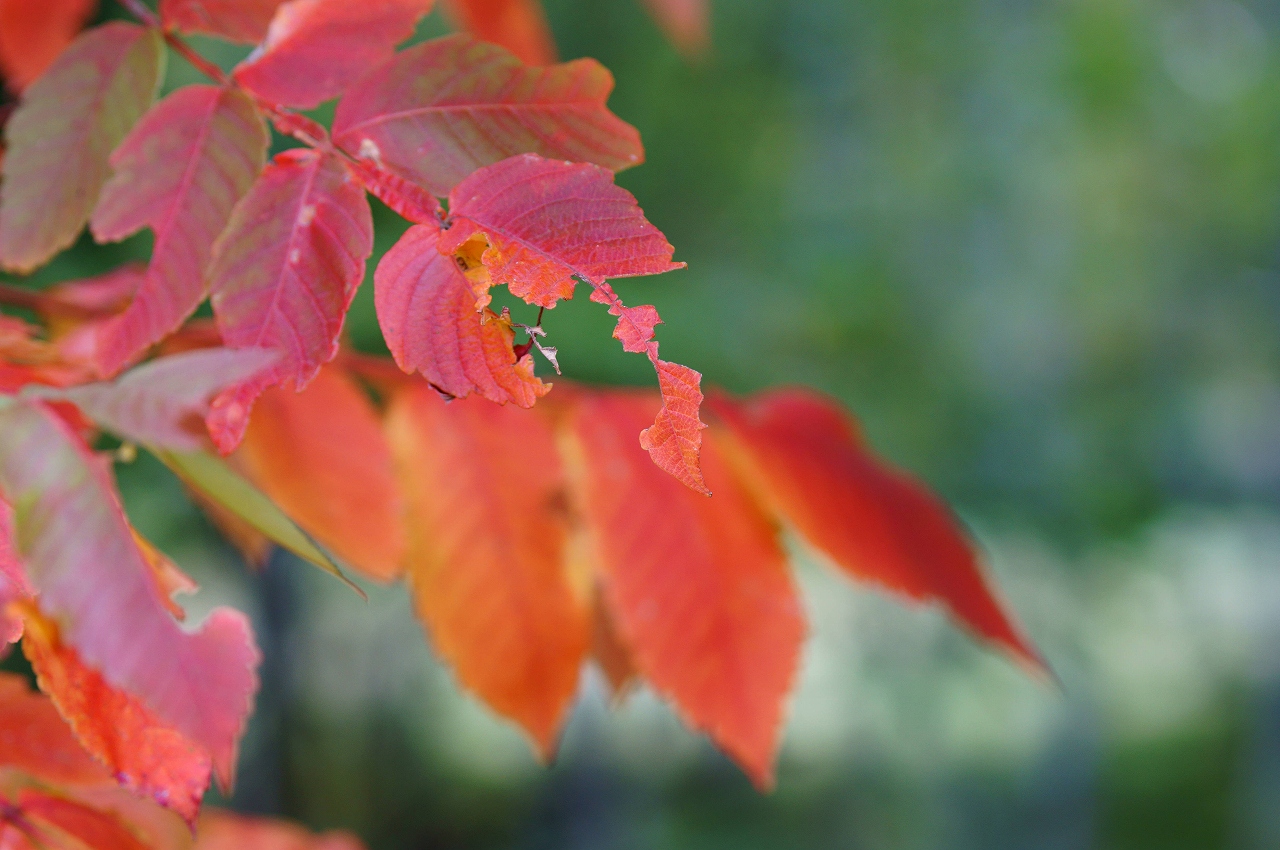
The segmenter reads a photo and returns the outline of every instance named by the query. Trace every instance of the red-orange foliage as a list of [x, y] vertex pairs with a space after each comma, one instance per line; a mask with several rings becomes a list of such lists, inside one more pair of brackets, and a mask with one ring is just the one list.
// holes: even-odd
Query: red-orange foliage
[[[970, 540], [925, 487], [873, 457], [845, 412], [809, 390], [782, 390], [741, 400], [715, 393], [704, 415], [700, 373], [659, 358], [654, 306], [626, 306], [611, 280], [678, 269], [672, 247], [612, 174], [644, 159], [638, 133], [606, 108], [613, 77], [592, 59], [550, 66], [555, 54], [538, 2], [450, 1], [461, 26], [512, 51], [459, 34], [396, 52], [431, 0], [160, 0], [158, 16], [136, 0], [123, 0], [140, 22], [112, 22], [70, 39], [90, 5], [58, 0], [42, 23], [0, 0], [0, 67], [24, 99], [8, 124], [0, 199], [0, 265], [21, 273], [41, 266], [88, 226], [100, 242], [152, 229], [151, 262], [39, 292], [6, 286], [0, 299], [35, 312], [42, 326], [0, 315], [0, 641], [21, 641], [48, 702], [0, 676], [0, 846], [180, 847], [191, 838], [165, 818], [201, 824], [198, 847], [353, 847], [352, 839], [198, 813], [211, 776], [228, 786], [255, 689], [258, 654], [245, 616], [221, 608], [192, 630], [172, 595], [195, 585], [128, 525], [106, 459], [91, 449], [98, 428], [156, 452], [256, 557], [272, 540], [340, 575], [338, 563], [380, 583], [404, 578], [432, 642], [466, 687], [526, 731], [541, 755], [552, 755], [588, 661], [597, 662], [617, 689], [645, 681], [767, 788], [807, 624], [779, 537], [789, 530], [840, 569], [916, 600], [938, 601], [978, 634], [1034, 666], [1040, 659], [988, 587]], [[494, 285], [543, 310], [573, 296], [579, 282], [616, 318], [615, 339], [654, 364], [659, 392], [602, 390], [537, 377], [533, 348], [559, 368], [544, 332], [488, 308]], [[369, 192], [413, 223], [374, 271], [376, 311], [393, 361], [342, 350], [341, 329], [373, 248]], [[647, 3], [683, 50], [696, 53], [706, 41], [706, 5], [695, 0]], [[201, 59], [178, 35], [193, 30], [259, 46], [229, 74]], [[153, 104], [166, 44], [211, 76]], [[333, 132], [296, 111], [338, 96]], [[265, 162], [270, 128], [303, 144]], [[217, 324], [188, 319], [207, 297]]]

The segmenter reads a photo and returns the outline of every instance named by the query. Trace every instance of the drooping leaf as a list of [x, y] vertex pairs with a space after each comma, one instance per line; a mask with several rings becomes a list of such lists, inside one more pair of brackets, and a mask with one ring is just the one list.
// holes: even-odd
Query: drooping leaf
[[590, 640], [590, 586], [575, 587], [565, 566], [566, 508], [563, 477], [552, 430], [538, 413], [476, 400], [447, 402], [421, 383], [396, 395], [389, 413], [387, 427], [409, 504], [408, 576], [417, 609], [441, 655], [453, 665], [461, 682], [498, 712], [522, 725], [545, 757], [550, 755], [574, 694]]
[[43, 264], [58, 251], [69, 246], [89, 218], [108, 175], [108, 157], [151, 103], [160, 77], [163, 53], [160, 37], [151, 30], [123, 22], [112, 22], [82, 34], [25, 93], [24, 99], [5, 128], [8, 147], [3, 160], [3, 182], [0, 186], [0, 262], [5, 268], [25, 273]]
[[709, 0], [644, 0], [645, 5], [668, 37], [680, 51], [688, 56], [697, 56], [706, 51], [709, 41], [710, 17]]
[[164, 25], [183, 32], [199, 32], [221, 37], [232, 41], [255, 44], [264, 38], [275, 12], [285, 0], [160, 0], [159, 11]]
[[42, 615], [58, 623], [61, 640], [113, 687], [131, 693], [162, 721], [207, 750], [220, 780], [229, 784], [239, 739], [257, 686], [255, 671], [259, 656], [244, 615], [226, 608], [216, 609], [196, 632], [184, 632], [166, 610], [103, 468], [81, 441], [57, 417], [35, 402], [14, 401], [0, 408], [0, 492], [16, 509], [19, 550]]
[[944, 504], [916, 481], [874, 457], [863, 444], [853, 421], [835, 404], [808, 390], [777, 390], [740, 403], [720, 394], [711, 402], [713, 411], [728, 427], [732, 440], [721, 440], [752, 490], [773, 515], [790, 524], [807, 542], [856, 579], [873, 582], [914, 599], [944, 602], [959, 620], [1035, 668], [1044, 669], [1042, 660], [997, 600], [984, 577], [973, 545]]
[[553, 64], [557, 59], [557, 50], [540, 0], [449, 0], [446, 4], [449, 14], [459, 27], [482, 41], [502, 46], [528, 65], [541, 66]]
[[475, 170], [516, 154], [536, 153], [547, 157], [593, 163], [616, 171], [641, 163], [645, 154], [636, 129], [610, 113], [605, 103], [613, 87], [613, 75], [595, 60], [583, 59], [550, 67], [526, 67], [504, 49], [460, 35], [430, 41], [407, 49], [349, 90], [339, 103], [334, 122], [334, 141], [353, 155], [372, 161], [443, 196]]
[[605, 278], [661, 273], [684, 266], [672, 261], [673, 249], [661, 233], [645, 219], [633, 196], [613, 183], [612, 174], [598, 166], [551, 161], [528, 153], [479, 170], [462, 182], [450, 195], [451, 226], [440, 239], [440, 250], [466, 259], [478, 254], [482, 273], [470, 275], [480, 303], [487, 303], [489, 286], [506, 284], [514, 295], [541, 307], [552, 307], [559, 299], [572, 297], [576, 276], [593, 286], [591, 300], [608, 305], [610, 313], [620, 318], [614, 333], [627, 351], [646, 353], [656, 369], [664, 403], [653, 426], [641, 433], [640, 442], [657, 465], [696, 491], [708, 493], [698, 463], [702, 438], [700, 372], [660, 359], [653, 335], [660, 318], [652, 306], [627, 308]]
[[419, 372], [440, 391], [461, 398], [474, 392], [494, 402], [529, 407], [551, 388], [535, 376], [530, 354], [518, 358], [513, 348], [514, 334], [511, 324], [486, 308], [477, 310], [475, 292], [453, 259], [438, 252], [439, 228], [421, 225], [410, 228], [380, 262], [375, 272], [375, 303], [383, 335], [398, 365], [406, 372]]
[[590, 529], [610, 616], [642, 676], [671, 701], [689, 726], [706, 731], [763, 788], [771, 784], [785, 701], [794, 680], [805, 630], [804, 620], [773, 525], [735, 481], [715, 446], [706, 446], [702, 465], [716, 496], [702, 497], [656, 469], [634, 443], [634, 433], [653, 417], [657, 402], [647, 394], [587, 393], [577, 404], [570, 424], [581, 454], [574, 476], [582, 512]]
[[40, 778], [47, 782], [77, 784], [107, 784], [113, 782], [109, 773], [84, 750], [49, 699], [31, 691], [23, 677], [12, 673], [0, 673], [0, 764]]
[[0, 0], [0, 66], [7, 88], [14, 93], [20, 93], [45, 71], [82, 29], [98, 6], [96, 0], [51, 0], [47, 2], [34, 3], [29, 0]]
[[[62, 643], [57, 625], [30, 605], [27, 610], [23, 650], [32, 665], [42, 692], [48, 694], [85, 749], [106, 766], [123, 785], [138, 794], [149, 796], [192, 823], [210, 781], [211, 763], [209, 750], [159, 718], [141, 699], [108, 682], [101, 673], [85, 664], [80, 653]], [[205, 671], [195, 668], [179, 674], [190, 680], [205, 676]]]
[[392, 57], [395, 46], [413, 34], [418, 19], [429, 11], [434, 0], [291, 0], [278, 8], [261, 46], [232, 72], [236, 81], [267, 101], [308, 110], [339, 94], [372, 67]]
[[365, 845], [355, 836], [344, 831], [332, 831], [314, 834], [298, 826], [285, 821], [240, 815], [224, 810], [206, 809], [200, 818], [193, 850], [365, 850]]
[[320, 543], [363, 574], [380, 581], [390, 581], [399, 575], [405, 548], [402, 502], [389, 448], [376, 410], [362, 389], [335, 367], [326, 367], [301, 394], [282, 388], [269, 389], [259, 400], [244, 439], [235, 457], [248, 476], [285, 512]]
[[148, 273], [127, 311], [96, 328], [98, 366], [103, 375], [111, 375], [180, 326], [206, 296], [205, 280], [214, 242], [226, 227], [232, 209], [256, 179], [264, 164], [268, 137], [265, 125], [250, 98], [236, 89], [196, 84], [178, 90], [151, 109], [110, 157], [114, 175], [106, 185], [91, 220], [91, 228], [98, 241], [118, 241], [149, 225], [156, 235]]
[[211, 400], [221, 389], [240, 383], [271, 367], [276, 358], [276, 353], [262, 349], [232, 349], [214, 348], [181, 353], [154, 360], [133, 369], [114, 381], [80, 385], [57, 393], [39, 393], [43, 397], [54, 397], [71, 401], [102, 427], [128, 440], [174, 451], [196, 451], [207, 443], [204, 424]]
[[254, 397], [274, 383], [301, 390], [336, 353], [340, 329], [372, 250], [372, 217], [364, 191], [335, 157], [310, 150], [293, 149], [278, 155], [234, 210], [227, 229], [215, 245], [210, 277], [213, 307], [224, 342], [232, 348], [263, 347], [280, 352], [280, 360], [270, 373], [215, 400], [210, 432], [224, 454], [239, 444]]
[[204, 452], [170, 452], [158, 449], [153, 453], [188, 487], [266, 536], [270, 540], [341, 580], [362, 596], [362, 591], [350, 582], [330, 557], [263, 493], [216, 455]]

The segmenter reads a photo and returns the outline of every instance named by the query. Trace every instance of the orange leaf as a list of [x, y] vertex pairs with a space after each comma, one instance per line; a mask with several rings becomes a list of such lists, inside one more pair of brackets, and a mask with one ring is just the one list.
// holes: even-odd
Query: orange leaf
[[525, 64], [538, 66], [554, 64], [557, 60], [557, 51], [540, 0], [447, 0], [447, 10], [458, 26], [481, 40], [502, 46], [511, 52]]
[[364, 574], [381, 582], [397, 578], [405, 546], [401, 503], [391, 455], [376, 410], [362, 389], [335, 367], [325, 367], [303, 393], [277, 387], [267, 391], [260, 398], [236, 458], [244, 472], [300, 526], [339, 557]]
[[84, 664], [76, 650], [61, 644], [56, 624], [42, 616], [33, 605], [22, 606], [26, 628], [22, 646], [35, 671], [40, 686], [72, 728], [82, 745], [111, 771], [123, 785], [137, 793], [149, 795], [190, 822], [195, 820], [204, 791], [209, 783], [212, 766], [208, 751], [165, 724], [137, 698], [112, 686], [96, 671]]
[[409, 502], [410, 551], [407, 566], [416, 606], [441, 654], [454, 666], [460, 679], [498, 712], [516, 721], [529, 733], [544, 756], [550, 755], [576, 689], [580, 668], [588, 649], [590, 627], [587, 591], [575, 587], [565, 566], [566, 517], [563, 475], [551, 429], [538, 413], [476, 400], [445, 402], [422, 384], [400, 393], [391, 404], [387, 426]]
[[796, 672], [805, 623], [773, 526], [733, 479], [716, 446], [704, 447], [703, 468], [716, 493], [712, 499], [700, 496], [659, 471], [634, 444], [634, 432], [653, 416], [657, 401], [647, 395], [615, 392], [587, 395], [578, 405], [570, 422], [582, 455], [574, 470], [580, 502], [593, 538], [611, 617], [642, 675], [672, 702], [691, 727], [703, 730], [738, 762], [758, 786], [770, 787], [785, 701]]
[[93, 14], [97, 6], [96, 0], [44, 0], [38, 3], [27, 0], [0, 0], [0, 66], [7, 86], [13, 93], [19, 93], [44, 72], [75, 37]]
[[26, 790], [19, 795], [18, 807], [24, 815], [34, 820], [38, 828], [49, 825], [93, 850], [151, 850], [140, 838], [114, 814], [105, 812], [76, 801], [38, 791]]
[[50, 700], [29, 690], [25, 679], [15, 674], [0, 672], [0, 765], [17, 769], [48, 782], [75, 784], [108, 784], [114, 782], [106, 770], [90, 756], [78, 742]]
[[741, 403], [717, 394], [711, 408], [727, 425], [732, 438], [721, 441], [750, 487], [772, 514], [794, 526], [800, 535], [856, 579], [872, 581], [916, 600], [934, 600], [944, 602], [962, 622], [1037, 669], [1044, 669], [1042, 660], [994, 596], [982, 573], [973, 546], [944, 503], [916, 481], [875, 458], [862, 443], [853, 422], [840, 407], [810, 391], [796, 389], [768, 392]]

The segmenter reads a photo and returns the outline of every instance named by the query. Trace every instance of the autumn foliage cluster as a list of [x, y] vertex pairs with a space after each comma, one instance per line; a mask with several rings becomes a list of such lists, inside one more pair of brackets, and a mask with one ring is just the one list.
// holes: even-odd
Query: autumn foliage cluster
[[[939, 600], [973, 630], [1033, 666], [1038, 658], [989, 590], [968, 539], [936, 497], [868, 452], [848, 414], [807, 390], [778, 390], [742, 400], [702, 389], [699, 372], [660, 358], [653, 306], [627, 306], [612, 280], [676, 270], [672, 247], [612, 175], [644, 159], [638, 132], [607, 109], [611, 74], [590, 58], [557, 65], [545, 21], [533, 0], [454, 0], [448, 7], [463, 33], [396, 50], [430, 9], [432, 0], [161, 0], [158, 10], [127, 0], [136, 20], [81, 29], [94, 9], [86, 0], [0, 1], [0, 66], [19, 103], [7, 120], [0, 200], [0, 265], [21, 274], [43, 265], [87, 229], [101, 243], [152, 231], [151, 261], [41, 290], [3, 284], [0, 301], [26, 312], [0, 316], [0, 641], [21, 643], [44, 697], [12, 678], [0, 679], [0, 846], [183, 847], [199, 817], [202, 846], [265, 846], [276, 826], [199, 813], [212, 776], [228, 787], [256, 689], [259, 654], [246, 617], [222, 608], [193, 628], [173, 597], [195, 584], [130, 526], [113, 483], [112, 464], [140, 445], [164, 461], [251, 562], [278, 544], [349, 582], [346, 569], [379, 583], [405, 579], [432, 643], [465, 688], [525, 730], [540, 755], [551, 756], [589, 660], [620, 694], [643, 681], [767, 788], [807, 626], [782, 546], [784, 532], [850, 575], [918, 600]], [[653, 364], [658, 392], [591, 388], [538, 376], [559, 366], [540, 316], [581, 287], [616, 319], [615, 339]], [[346, 349], [340, 331], [374, 246], [370, 194], [411, 223], [373, 270], [375, 304], [390, 360]], [[705, 44], [705, 6], [688, 0], [652, 0], [651, 7], [681, 49], [693, 53]], [[182, 37], [192, 31], [258, 46], [229, 73], [201, 58]], [[167, 52], [176, 51], [210, 78], [155, 101]], [[540, 311], [532, 325], [490, 308], [495, 285]], [[330, 128], [304, 112], [337, 97]], [[298, 144], [266, 160], [273, 132]], [[123, 440], [124, 450], [98, 452], [102, 432]], [[355, 840], [333, 835], [313, 840], [336, 849]], [[214, 319], [191, 318], [207, 300]]]

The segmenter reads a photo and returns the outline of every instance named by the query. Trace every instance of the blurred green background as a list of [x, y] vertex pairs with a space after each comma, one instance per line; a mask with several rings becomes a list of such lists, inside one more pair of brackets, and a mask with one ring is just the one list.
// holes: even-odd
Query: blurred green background
[[[279, 555], [262, 575], [249, 574], [156, 464], [145, 459], [119, 470], [137, 524], [204, 585], [196, 612], [227, 600], [252, 613], [267, 653], [264, 689], [246, 746], [234, 806], [357, 831], [374, 848], [1117, 848], [1280, 848], [1280, 142], [1280, 4], [1229, 0], [727, 0], [713, 4], [713, 52], [693, 64], [675, 54], [635, 0], [547, 0], [548, 13], [564, 57], [596, 56], [618, 77], [611, 108], [642, 131], [649, 163], [620, 176], [690, 268], [618, 285], [623, 298], [660, 307], [663, 354], [738, 392], [798, 381], [832, 392], [860, 416], [874, 446], [937, 487], [973, 528], [1004, 591], [1061, 679], [1061, 689], [1040, 685], [954, 629], [937, 610], [910, 609], [800, 561], [812, 628], [772, 795], [758, 795], [735, 768], [645, 691], [614, 712], [592, 672], [554, 765], [539, 766], [519, 734], [460, 691], [430, 654], [402, 589], [374, 590], [367, 606], [331, 580]], [[607, 383], [651, 383], [648, 362], [619, 350], [604, 311], [582, 298], [551, 311], [544, 320], [568, 376]], [[146, 251], [145, 237], [107, 250], [83, 242], [38, 277], [40, 282], [92, 273]], [[370, 287], [364, 287], [348, 327], [357, 345], [379, 348]], [[384, 209], [377, 213], [379, 251], [404, 228]], [[199, 46], [229, 63], [239, 54], [205, 40]], [[175, 58], [168, 86], [195, 79]], [[438, 12], [422, 26], [422, 36], [445, 31]]]

